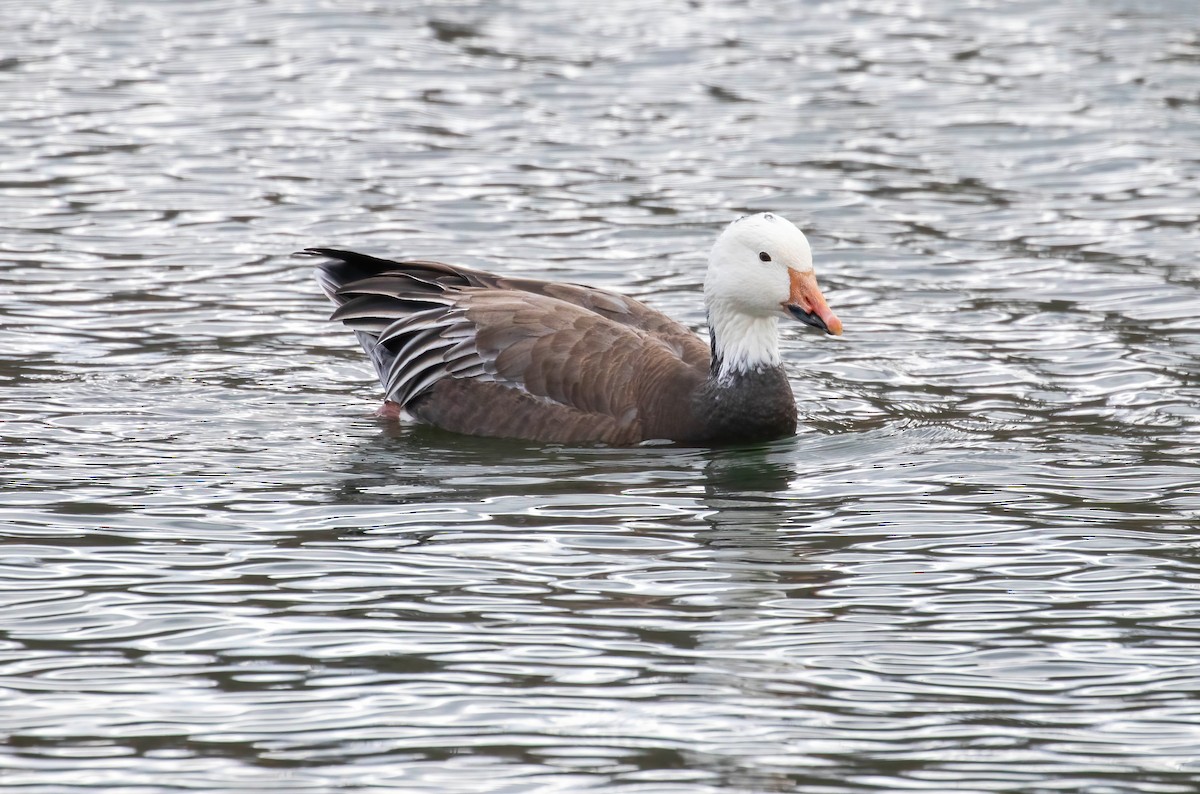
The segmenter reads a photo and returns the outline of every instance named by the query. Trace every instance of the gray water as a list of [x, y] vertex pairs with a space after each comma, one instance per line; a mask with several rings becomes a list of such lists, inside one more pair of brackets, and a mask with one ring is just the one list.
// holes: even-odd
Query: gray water
[[[1193, 0], [706, 2], [491, 2], [8, 0], [0, 33], [0, 434], [0, 785], [11, 792], [730, 792], [1195, 793], [1200, 782], [1200, 8]], [[374, 419], [380, 394], [351, 335], [326, 321], [329, 308], [295, 249], [331, 245], [602, 285], [638, 296], [699, 329], [705, 253], [722, 226], [740, 213], [771, 209], [808, 231], [825, 293], [847, 328], [840, 340], [788, 325], [782, 345], [804, 424], [797, 437], [745, 450], [573, 447], [469, 438]]]

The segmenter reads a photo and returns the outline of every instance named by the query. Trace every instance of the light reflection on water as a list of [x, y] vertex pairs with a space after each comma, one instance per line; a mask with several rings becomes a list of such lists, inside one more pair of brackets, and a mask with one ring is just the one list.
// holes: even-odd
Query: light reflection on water
[[[0, 778], [8, 789], [543, 791], [1189, 792], [1200, 777], [1197, 690], [1198, 359], [1196, 94], [1200, 21], [1190, 3], [832, 3], [582, 7], [470, 4], [116, 4], [10, 8], [15, 55], [0, 61], [6, 158], [0, 165], [5, 343], [0, 354], [4, 553], [0, 560]], [[331, 326], [306, 264], [285, 254], [315, 243], [424, 256], [617, 287], [700, 326], [699, 282], [712, 236], [736, 212], [771, 208], [810, 230], [825, 291], [848, 327], [836, 341], [787, 328], [784, 347], [805, 426], [797, 438], [742, 450], [572, 448], [460, 437], [372, 420], [377, 396], [352, 338]]]

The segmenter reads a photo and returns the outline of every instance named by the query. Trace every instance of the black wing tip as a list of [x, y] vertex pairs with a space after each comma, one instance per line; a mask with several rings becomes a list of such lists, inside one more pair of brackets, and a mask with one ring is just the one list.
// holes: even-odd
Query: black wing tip
[[348, 284], [401, 269], [402, 263], [352, 251], [334, 248], [320, 247], [311, 247], [296, 253], [305, 257], [319, 257], [326, 260], [315, 265], [319, 280], [328, 285], [326, 292], [332, 297], [333, 293], [339, 291]]
[[302, 257], [321, 257], [345, 260], [356, 255], [352, 252], [346, 251], [338, 249], [322, 247], [310, 247], [293, 253], [293, 256]]

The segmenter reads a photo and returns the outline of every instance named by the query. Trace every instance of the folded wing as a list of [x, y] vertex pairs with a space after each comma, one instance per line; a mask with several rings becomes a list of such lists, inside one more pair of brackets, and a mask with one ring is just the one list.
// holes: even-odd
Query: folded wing
[[332, 316], [354, 330], [375, 366], [387, 397], [420, 419], [457, 432], [570, 442], [588, 440], [622, 443], [667, 436], [685, 408], [680, 405], [706, 375], [709, 365], [709, 348], [685, 327], [634, 299], [603, 290], [576, 285], [496, 276], [485, 272], [428, 261], [395, 262], [333, 249], [310, 249], [306, 253], [330, 258], [318, 267], [318, 280], [337, 308]]

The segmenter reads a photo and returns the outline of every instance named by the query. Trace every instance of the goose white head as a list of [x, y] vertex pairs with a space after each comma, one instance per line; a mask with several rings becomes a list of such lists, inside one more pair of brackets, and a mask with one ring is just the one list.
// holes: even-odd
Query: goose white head
[[780, 316], [791, 317], [833, 335], [841, 335], [842, 324], [826, 302], [816, 282], [809, 243], [803, 233], [784, 217], [771, 213], [758, 213], [733, 221], [718, 238], [710, 255], [704, 289], [714, 353], [714, 366], [721, 376], [779, 364], [777, 320]]

